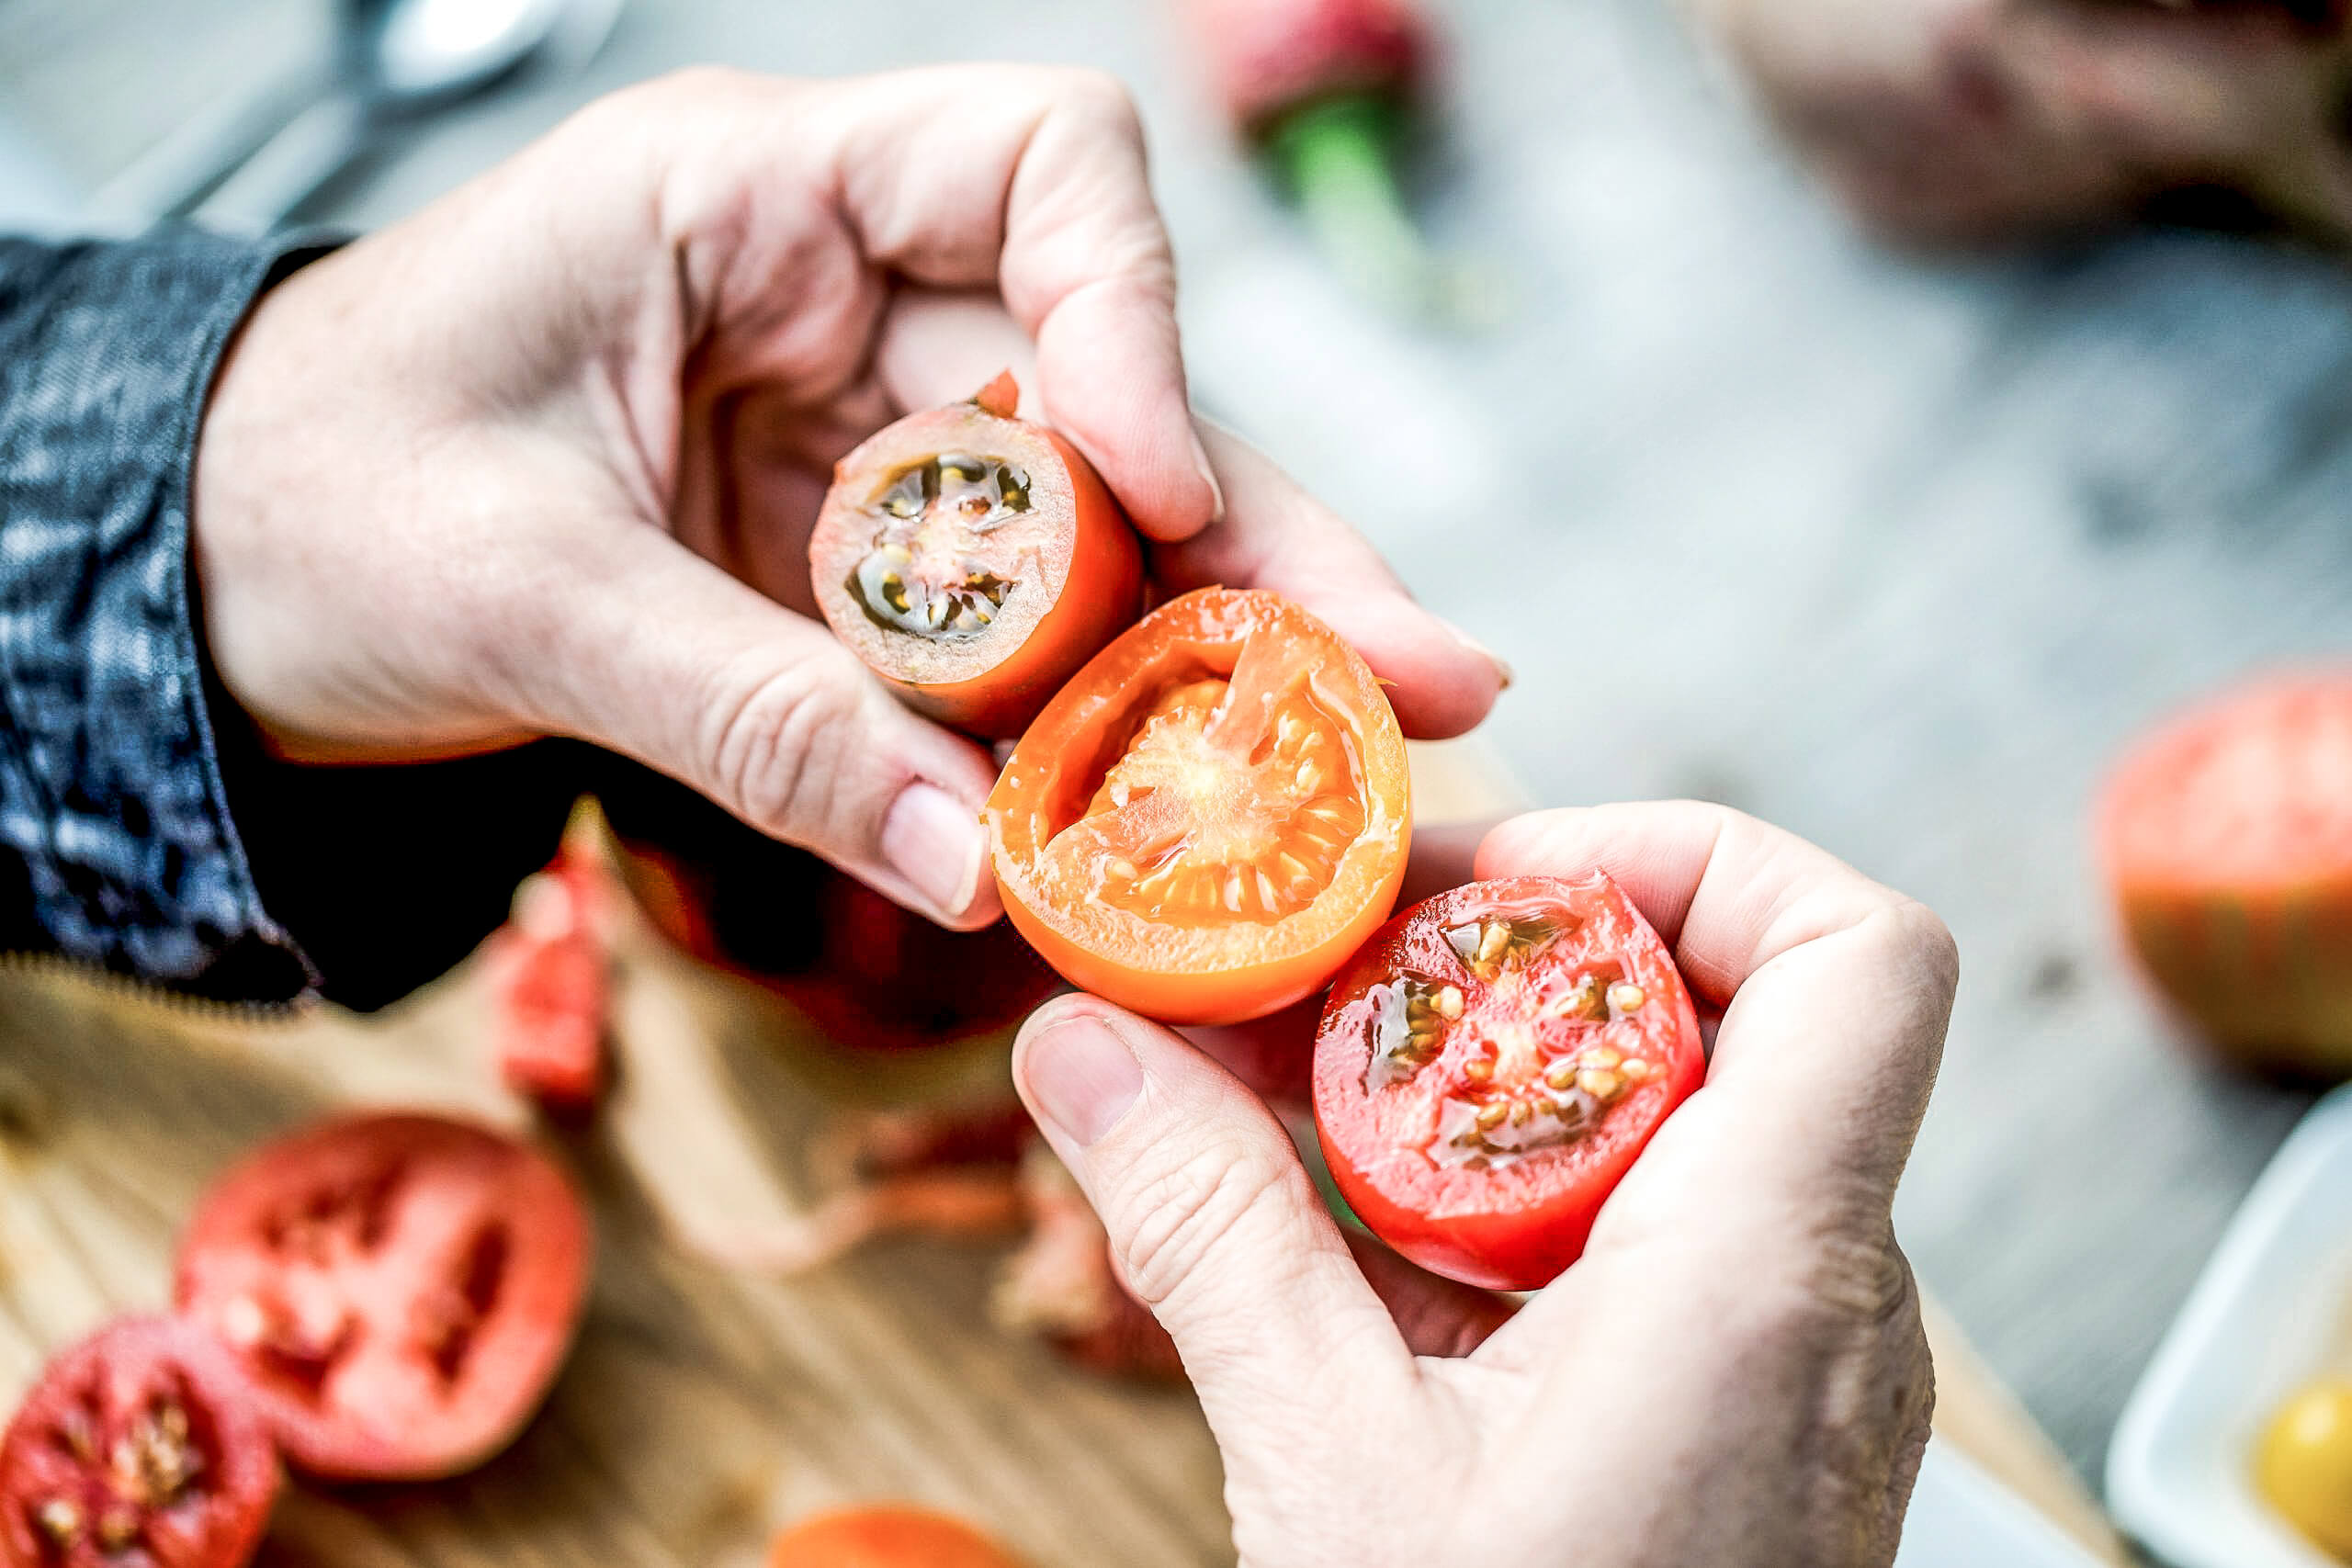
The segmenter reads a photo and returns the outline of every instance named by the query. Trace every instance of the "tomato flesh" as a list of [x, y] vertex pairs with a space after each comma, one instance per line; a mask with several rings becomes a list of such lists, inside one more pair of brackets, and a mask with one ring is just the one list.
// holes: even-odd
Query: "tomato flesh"
[[591, 1240], [587, 1217], [571, 1181], [543, 1155], [518, 1140], [473, 1124], [425, 1115], [379, 1114], [335, 1120], [262, 1147], [209, 1190], [182, 1242], [175, 1295], [181, 1310], [216, 1333], [242, 1359], [289, 1461], [334, 1479], [429, 1479], [469, 1469], [506, 1445], [541, 1403], [568, 1350], [584, 1299]]
[[0, 1439], [0, 1555], [12, 1564], [78, 1568], [233, 1568], [250, 1560], [261, 1538], [281, 1478], [272, 1438], [234, 1359], [213, 1337], [195, 1325], [167, 1318], [120, 1319], [52, 1359]]
[[1335, 982], [1317, 1039], [1313, 1096], [1319, 1139], [1340, 1191], [1368, 1226], [1404, 1256], [1438, 1273], [1490, 1289], [1538, 1289], [1579, 1257], [1599, 1209], [1667, 1115], [1700, 1085], [1705, 1063], [1692, 1002], [1661, 940], [1611, 880], [1599, 874], [1580, 880], [1528, 876], [1474, 884], [1424, 901], [1381, 930]]
[[2185, 713], [2132, 748], [2110, 776], [2098, 807], [2098, 837], [2120, 925], [2151, 981], [2213, 1044], [2263, 1066], [2330, 1077], [2352, 1075], [2352, 671], [2322, 671], [2261, 680]]
[[1008, 374], [970, 402], [910, 415], [877, 434], [840, 462], [808, 547], [819, 606], [838, 637], [920, 710], [945, 723], [994, 738], [1016, 735], [1069, 674], [1133, 619], [1140, 604], [1141, 545], [1100, 479], [1075, 449], [1048, 429], [1010, 417], [1018, 393]]
[[948, 1516], [906, 1506], [886, 1505], [859, 1507], [819, 1516], [779, 1533], [770, 1546], [769, 1568], [1022, 1568], [1020, 1561], [971, 1527]]
[[1224, 1023], [1259, 1017], [1314, 994], [1394, 904], [1409, 836], [1409, 798], [1402, 733], [1363, 659], [1308, 614], [1268, 592], [1205, 589], [1163, 604], [1087, 665], [1025, 733], [988, 802], [996, 874], [1012, 922], [1055, 968], [1079, 987], [1168, 1022]]

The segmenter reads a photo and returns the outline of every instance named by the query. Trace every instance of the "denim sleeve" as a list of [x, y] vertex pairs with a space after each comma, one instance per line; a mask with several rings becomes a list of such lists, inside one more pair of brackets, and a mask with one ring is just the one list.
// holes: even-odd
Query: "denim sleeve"
[[279, 1001], [311, 992], [318, 979], [297, 942], [266, 912], [226, 798], [206, 692], [187, 561], [191, 472], [199, 416], [223, 350], [254, 299], [293, 251], [181, 231], [128, 243], [54, 245], [0, 239], [0, 942], [212, 995]]

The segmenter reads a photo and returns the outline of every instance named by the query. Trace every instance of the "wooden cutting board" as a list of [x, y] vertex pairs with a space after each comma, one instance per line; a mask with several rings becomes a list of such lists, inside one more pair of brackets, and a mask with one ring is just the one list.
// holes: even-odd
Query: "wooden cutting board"
[[[1132, 1388], [1069, 1369], [1045, 1347], [990, 1329], [985, 1304], [999, 1247], [887, 1242], [797, 1279], [763, 1279], [697, 1259], [680, 1234], [719, 1247], [805, 1211], [812, 1187], [807, 1151], [829, 1113], [824, 1089], [775, 1047], [778, 1019], [743, 987], [697, 968], [640, 928], [630, 930], [619, 958], [616, 1093], [591, 1130], [559, 1136], [594, 1203], [601, 1238], [595, 1288], [579, 1347], [543, 1415], [508, 1453], [469, 1477], [429, 1486], [288, 1490], [261, 1561], [356, 1568], [749, 1566], [775, 1525], [820, 1507], [868, 1497], [914, 1498], [979, 1520], [1043, 1568], [1187, 1568], [1232, 1561], [1216, 1450], [1188, 1393]], [[474, 963], [395, 1009], [367, 1021], [325, 1010], [285, 1020], [193, 1008], [74, 973], [29, 966], [0, 977], [0, 1401], [11, 1407], [49, 1351], [118, 1311], [165, 1304], [174, 1234], [209, 1176], [258, 1139], [345, 1104], [446, 1107], [522, 1128], [529, 1114], [499, 1086], [486, 1056], [486, 998]], [[1940, 1428], [2096, 1550], [2115, 1551], [2099, 1513], [2032, 1426], [1939, 1323]], [[1516, 804], [1482, 751], [1455, 746], [1416, 758], [1422, 820], [1466, 819]], [[976, 1095], [1002, 1088], [1001, 1052], [973, 1052], [958, 1066]]]

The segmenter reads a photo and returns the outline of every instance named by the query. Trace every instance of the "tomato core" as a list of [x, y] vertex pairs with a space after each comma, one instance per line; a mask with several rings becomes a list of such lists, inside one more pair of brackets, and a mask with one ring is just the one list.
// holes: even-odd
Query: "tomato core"
[[843, 585], [868, 620], [887, 631], [934, 639], [974, 637], [992, 623], [1010, 595], [1023, 586], [1020, 575], [1003, 575], [972, 556], [977, 542], [1030, 509], [1030, 479], [1024, 471], [1007, 460], [949, 452], [908, 466], [890, 477], [867, 509], [874, 521], [873, 548], [859, 560]]

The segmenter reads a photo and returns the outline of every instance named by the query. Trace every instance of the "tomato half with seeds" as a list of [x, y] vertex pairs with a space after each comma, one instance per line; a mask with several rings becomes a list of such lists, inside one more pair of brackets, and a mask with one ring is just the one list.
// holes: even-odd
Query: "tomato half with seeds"
[[996, 876], [1011, 919], [1041, 955], [1071, 983], [1143, 1014], [1176, 1023], [1230, 1023], [1261, 1017], [1315, 994], [1394, 906], [1409, 840], [1409, 788], [1403, 737], [1376, 679], [1360, 656], [1315, 617], [1269, 592], [1202, 589], [1164, 604], [1088, 663], [1024, 733], [986, 807]]
[[175, 1318], [119, 1319], [52, 1359], [0, 1438], [0, 1560], [28, 1568], [233, 1568], [249, 1561], [260, 1540], [281, 1479], [275, 1445], [239, 1365], [213, 1336]]
[[1613, 882], [1599, 873], [1588, 878], [1519, 877], [1472, 884], [1423, 901], [1380, 931], [1335, 982], [1317, 1039], [1313, 1096], [1319, 1142], [1342, 1196], [1374, 1234], [1423, 1268], [1487, 1289], [1525, 1290], [1542, 1287], [1578, 1258], [1601, 1206], [1662, 1122], [1702, 1081], [1706, 1061], [1692, 1001], [1662, 941]]
[[771, 1543], [768, 1568], [1022, 1568], [1021, 1561], [973, 1528], [949, 1516], [907, 1506], [876, 1505], [822, 1514], [780, 1532]]
[[2119, 923], [2153, 984], [2219, 1049], [2257, 1066], [2325, 1077], [2352, 1077], [2352, 669], [2274, 676], [2234, 690], [2177, 716], [2136, 745], [2113, 771], [2099, 802], [2098, 835]]
[[990, 739], [1016, 736], [1069, 675], [1135, 618], [1142, 600], [1140, 541], [1089, 463], [1058, 434], [1012, 416], [1018, 391], [1008, 371], [969, 402], [910, 415], [875, 434], [839, 462], [809, 546], [815, 597], [832, 631], [918, 710], [942, 722]]
[[290, 1463], [331, 1479], [423, 1480], [461, 1472], [505, 1448], [542, 1402], [571, 1345], [584, 1299], [592, 1242], [588, 1219], [571, 1180], [545, 1156], [521, 1141], [471, 1123], [421, 1114], [369, 1114], [334, 1120], [261, 1147], [213, 1184], [185, 1235], [177, 1261], [176, 1299], [181, 1311], [216, 1333], [240, 1359]]

